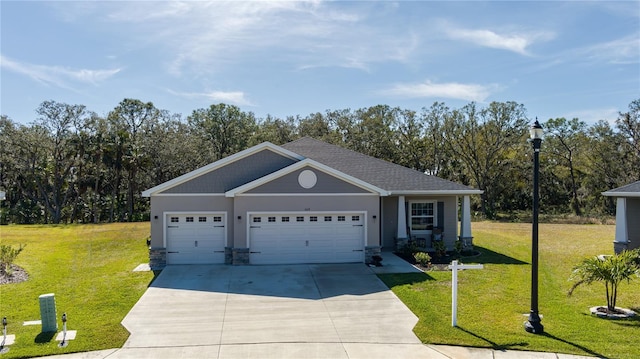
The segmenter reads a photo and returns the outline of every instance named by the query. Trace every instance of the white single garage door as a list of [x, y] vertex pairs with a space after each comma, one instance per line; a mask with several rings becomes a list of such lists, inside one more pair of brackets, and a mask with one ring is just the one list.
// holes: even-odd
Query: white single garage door
[[167, 264], [213, 264], [224, 263], [225, 259], [226, 227], [226, 215], [223, 213], [174, 213], [172, 214], [167, 214], [165, 219], [166, 231]]
[[365, 233], [364, 226], [364, 213], [306, 213], [264, 214], [251, 214], [249, 239], [250, 243], [250, 264], [291, 264], [314, 263], [339, 263], [364, 262]]

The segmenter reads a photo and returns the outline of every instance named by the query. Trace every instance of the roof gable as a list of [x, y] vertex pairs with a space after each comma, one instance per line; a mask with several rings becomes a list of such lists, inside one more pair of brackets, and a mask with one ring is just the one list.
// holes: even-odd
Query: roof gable
[[[147, 197], [162, 193], [222, 193], [241, 184], [249, 182], [303, 159], [304, 157], [269, 142], [265, 142], [217, 161], [142, 192], [142, 196]], [[222, 180], [216, 178], [215, 182], [204, 176], [227, 166], [236, 167], [235, 171], [230, 171], [223, 176]], [[240, 163], [253, 156], [263, 158], [255, 161], [249, 161], [253, 166], [244, 166]], [[276, 160], [271, 162], [263, 160], [267, 157]]]
[[224, 193], [228, 197], [233, 197], [237, 195], [244, 194], [285, 176], [300, 170], [307, 168], [312, 168], [325, 173], [333, 177], [365, 190], [365, 193], [373, 193], [384, 196], [389, 194], [383, 189], [377, 187], [334, 169], [310, 159], [305, 159], [280, 170], [258, 179], [254, 181], [233, 189]]

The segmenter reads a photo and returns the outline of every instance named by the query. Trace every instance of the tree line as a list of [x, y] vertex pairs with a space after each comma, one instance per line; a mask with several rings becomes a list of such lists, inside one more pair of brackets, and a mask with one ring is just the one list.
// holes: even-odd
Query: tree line
[[[528, 117], [524, 105], [513, 102], [493, 102], [483, 107], [473, 102], [459, 108], [450, 108], [440, 101], [416, 111], [381, 105], [358, 109], [327, 110], [306, 116], [272, 117], [260, 118], [233, 105], [217, 104], [195, 110], [186, 117], [156, 108], [153, 103], [132, 99], [125, 99], [105, 116], [100, 116], [83, 106], [50, 101], [42, 102], [36, 110], [37, 118], [28, 125], [18, 124], [3, 114], [0, 120], [0, 188], [6, 191], [7, 200], [1, 203], [3, 223], [89, 223], [148, 220], [149, 200], [140, 197], [142, 191], [212, 162], [264, 141], [281, 144], [308, 136], [483, 190], [483, 194], [474, 200], [474, 209], [488, 218], [531, 208], [532, 149], [527, 140], [532, 119]], [[611, 123], [605, 120], [589, 125], [579, 119], [552, 118], [542, 123], [545, 133], [541, 155], [541, 211], [548, 213], [572, 213], [576, 215], [600, 215], [613, 213], [616, 204], [599, 193], [640, 179], [640, 99], [636, 99]]]

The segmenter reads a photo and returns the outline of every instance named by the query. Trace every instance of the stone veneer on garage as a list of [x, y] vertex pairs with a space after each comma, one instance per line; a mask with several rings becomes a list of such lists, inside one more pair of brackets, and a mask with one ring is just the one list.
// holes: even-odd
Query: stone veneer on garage
[[379, 246], [367, 246], [365, 249], [365, 264], [370, 264], [374, 262], [372, 258], [374, 256], [380, 256], [381, 254], [381, 247]]
[[166, 267], [166, 248], [149, 248], [149, 265], [152, 270], [160, 270]]

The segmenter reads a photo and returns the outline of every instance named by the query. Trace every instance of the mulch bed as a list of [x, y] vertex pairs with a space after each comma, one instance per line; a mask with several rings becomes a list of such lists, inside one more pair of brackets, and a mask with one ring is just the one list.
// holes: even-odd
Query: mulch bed
[[615, 307], [613, 311], [608, 310], [607, 306], [599, 306], [590, 308], [591, 314], [600, 318], [611, 319], [625, 319], [630, 318], [635, 316], [637, 314], [633, 310], [625, 308]]
[[393, 253], [407, 262], [419, 268], [424, 271], [449, 271], [448, 267], [452, 260], [463, 258], [474, 257], [480, 255], [480, 252], [474, 251], [470, 253], [463, 253], [463, 256], [456, 256], [452, 253], [445, 256], [437, 257], [430, 253], [432, 258], [430, 266], [426, 267], [421, 265], [417, 263], [413, 255], [397, 252]]
[[29, 276], [27, 272], [22, 268], [16, 265], [10, 265], [11, 270], [11, 274], [8, 274], [0, 270], [0, 285], [6, 284], [19, 283], [28, 280]]

